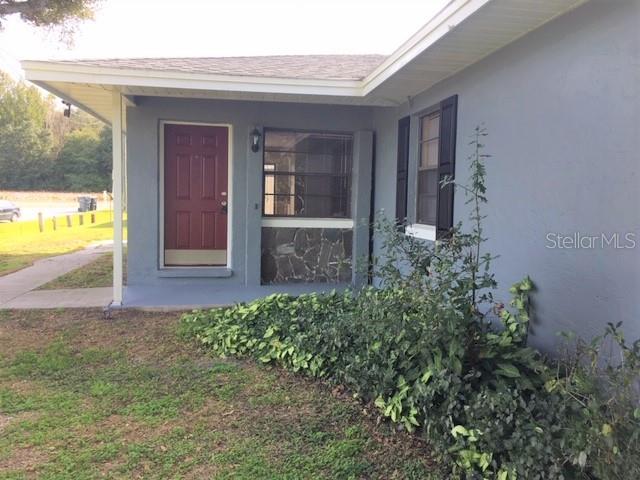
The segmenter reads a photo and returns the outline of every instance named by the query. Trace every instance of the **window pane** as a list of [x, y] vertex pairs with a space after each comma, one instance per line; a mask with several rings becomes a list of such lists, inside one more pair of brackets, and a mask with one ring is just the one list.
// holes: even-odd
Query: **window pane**
[[417, 216], [417, 222], [421, 224], [431, 225], [435, 225], [436, 221], [436, 216], [437, 196], [423, 195], [418, 195]]
[[297, 163], [301, 165], [301, 161], [296, 161], [295, 154], [284, 152], [265, 152], [265, 172], [268, 164], [273, 169], [270, 171], [285, 172], [293, 172], [297, 171]]
[[333, 155], [321, 153], [299, 153], [272, 151], [265, 151], [265, 165], [273, 165], [273, 169], [278, 172], [295, 173], [310, 173], [341, 174], [350, 168], [350, 164], [347, 160], [346, 156], [339, 151], [340, 155]]
[[[275, 193], [275, 175], [265, 175], [264, 180], [264, 213], [267, 215], [275, 215], [275, 207], [273, 194]], [[265, 165], [265, 170], [267, 170], [268, 165]]]
[[278, 195], [271, 197], [268, 203], [267, 201], [264, 202], [268, 205], [269, 202], [272, 202], [274, 206], [274, 214], [276, 215], [285, 216], [292, 215], [294, 210], [294, 197], [290, 196], [283, 196]]
[[274, 149], [291, 151], [295, 143], [295, 132], [273, 131], [265, 131], [264, 148], [267, 149]]
[[417, 210], [416, 221], [421, 224], [436, 225], [437, 207], [438, 181], [439, 147], [440, 111], [427, 115], [420, 119], [420, 142], [419, 146], [420, 158], [418, 168], [418, 179], [416, 204]]
[[438, 166], [439, 146], [439, 139], [434, 139], [421, 144], [421, 152], [420, 167], [421, 169], [428, 168], [434, 168]]
[[332, 177], [328, 176], [299, 176], [296, 181], [296, 190], [299, 194], [314, 195], [324, 195], [329, 196], [333, 193], [332, 184]]
[[[295, 195], [295, 177], [291, 175], [273, 175], [274, 179], [275, 179], [274, 184], [273, 192], [271, 193], [282, 195]], [[266, 186], [266, 181], [265, 184], [265, 193], [268, 193]]]
[[423, 170], [418, 172], [417, 213], [417, 222], [422, 224], [435, 225], [436, 217], [436, 205], [438, 189], [438, 173], [437, 169]]
[[[348, 200], [343, 198], [334, 198], [325, 196], [285, 195], [271, 195], [267, 194], [265, 197], [265, 215], [292, 216], [314, 217], [331, 218], [333, 215], [338, 217], [348, 215]], [[336, 215], [335, 212], [339, 212], [342, 215]]]
[[[271, 131], [267, 130], [265, 134], [264, 169], [264, 215], [292, 215], [310, 217], [349, 217], [352, 159], [352, 139], [351, 135], [318, 133]], [[269, 199], [269, 194], [278, 195], [277, 199]]]
[[421, 122], [421, 141], [433, 139], [439, 137], [440, 112], [422, 117]]
[[437, 195], [438, 191], [438, 173], [436, 169], [418, 171], [418, 194]]

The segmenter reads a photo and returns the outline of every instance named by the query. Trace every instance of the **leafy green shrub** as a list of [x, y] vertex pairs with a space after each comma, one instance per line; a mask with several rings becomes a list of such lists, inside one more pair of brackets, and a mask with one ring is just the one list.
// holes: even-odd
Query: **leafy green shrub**
[[497, 285], [489, 268], [494, 257], [482, 251], [483, 241], [481, 203], [486, 203], [482, 146], [483, 129], [477, 129], [474, 136], [470, 186], [456, 186], [467, 192], [472, 213], [468, 232], [458, 224], [446, 241], [428, 244], [400, 232], [393, 223], [381, 222], [377, 228], [384, 233], [384, 257], [374, 262], [374, 272], [381, 282], [379, 288], [368, 287], [360, 291], [293, 297], [281, 294], [229, 308], [184, 315], [181, 328], [220, 355], [245, 355], [344, 385], [364, 402], [373, 402], [383, 415], [403, 428], [424, 436], [451, 467], [450, 478], [546, 479], [553, 478], [638, 478], [640, 450], [636, 391], [640, 353], [639, 343], [627, 348], [617, 329], [610, 327], [607, 338], [615, 338], [624, 359], [615, 366], [601, 367], [599, 345], [579, 343], [574, 355], [554, 365], [543, 358], [539, 352], [527, 346], [529, 318], [529, 297], [534, 287], [529, 277], [511, 287], [512, 300], [507, 307], [495, 303], [490, 292]]
[[569, 431], [562, 441], [563, 450], [568, 461], [577, 468], [590, 471], [594, 478], [615, 479], [640, 478], [640, 405], [638, 399], [638, 390], [640, 386], [640, 339], [628, 346], [620, 329], [621, 324], [609, 323], [604, 334], [593, 339], [588, 343], [568, 333], [562, 333], [566, 340], [564, 354], [557, 363], [557, 375], [546, 383], [547, 391], [559, 394], [565, 403], [565, 409], [571, 413], [571, 420], [564, 425]]
[[347, 292], [343, 294], [333, 293], [329, 295], [304, 295], [297, 298], [282, 294], [272, 295], [249, 304], [241, 304], [228, 309], [217, 309], [206, 312], [194, 312], [183, 317], [183, 332], [193, 335], [219, 355], [251, 355], [265, 363], [274, 362], [295, 372], [304, 370], [314, 376], [326, 376], [328, 370], [336, 361], [343, 345], [338, 337], [333, 342], [325, 340], [327, 336], [337, 331], [339, 327], [333, 319], [344, 318], [343, 313], [349, 313], [352, 303], [351, 293]]

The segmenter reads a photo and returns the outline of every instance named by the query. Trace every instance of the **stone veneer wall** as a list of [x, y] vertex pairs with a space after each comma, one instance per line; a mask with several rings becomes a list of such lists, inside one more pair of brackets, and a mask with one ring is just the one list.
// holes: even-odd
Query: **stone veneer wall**
[[327, 283], [350, 283], [352, 279], [352, 250], [353, 234], [351, 229], [262, 227], [261, 284], [294, 283], [310, 282]]

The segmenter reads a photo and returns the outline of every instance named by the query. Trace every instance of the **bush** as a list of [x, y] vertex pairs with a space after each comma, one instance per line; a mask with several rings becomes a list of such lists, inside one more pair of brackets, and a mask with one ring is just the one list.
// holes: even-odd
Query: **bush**
[[591, 344], [578, 343], [573, 354], [554, 364], [545, 360], [539, 352], [527, 346], [529, 298], [534, 286], [528, 277], [511, 288], [512, 299], [508, 307], [495, 303], [490, 292], [496, 283], [489, 269], [493, 256], [482, 252], [483, 239], [481, 205], [485, 199], [482, 138], [486, 133], [477, 128], [473, 143], [470, 186], [458, 186], [467, 192], [472, 213], [469, 232], [456, 225], [448, 239], [433, 246], [402, 234], [395, 225], [383, 222], [377, 228], [385, 233], [384, 258], [374, 262], [375, 275], [382, 280], [379, 288], [368, 287], [360, 291], [295, 297], [279, 294], [247, 304], [183, 316], [182, 329], [219, 355], [244, 355], [346, 386], [364, 402], [373, 402], [382, 414], [400, 427], [426, 437], [450, 469], [447, 478], [547, 479], [552, 478], [638, 478], [640, 452], [637, 398], [633, 387], [637, 386], [640, 346], [627, 347], [617, 328], [610, 326], [606, 336], [615, 340], [624, 358], [616, 366], [600, 361], [600, 339]]
[[640, 477], [640, 407], [638, 400], [640, 361], [640, 339], [628, 346], [620, 329], [621, 325], [609, 323], [604, 334], [587, 343], [571, 334], [562, 333], [566, 340], [564, 354], [557, 363], [557, 375], [546, 383], [546, 387], [549, 392], [559, 393], [565, 404], [565, 409], [571, 412], [571, 421], [564, 424], [568, 434], [561, 440], [565, 456], [571, 464], [591, 472], [593, 477], [609, 479], [627, 479]]

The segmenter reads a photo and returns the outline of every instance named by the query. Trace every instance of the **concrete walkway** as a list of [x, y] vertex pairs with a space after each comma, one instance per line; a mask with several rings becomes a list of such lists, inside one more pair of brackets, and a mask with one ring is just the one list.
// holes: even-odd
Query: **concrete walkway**
[[39, 309], [62, 308], [81, 308], [104, 307], [111, 303], [113, 291], [112, 287], [103, 287], [99, 288], [90, 288], [47, 290], [36, 290], [28, 292], [15, 298], [4, 304], [0, 305], [0, 309]]
[[0, 309], [17, 308], [55, 308], [105, 306], [111, 301], [111, 288], [33, 291], [39, 287], [75, 269], [83, 266], [95, 260], [101, 255], [112, 250], [112, 245], [105, 243], [101, 243], [76, 252], [38, 260], [31, 266], [10, 274], [0, 277]]

